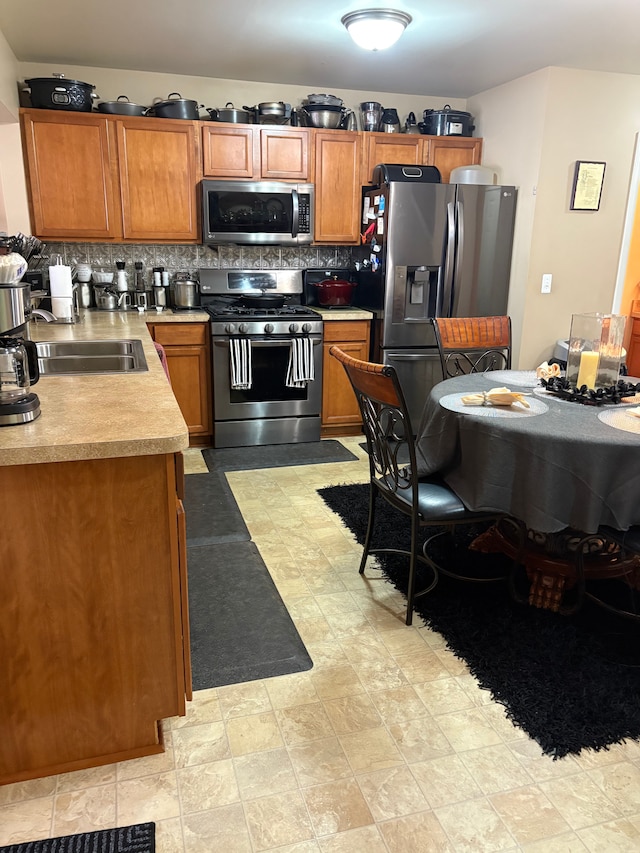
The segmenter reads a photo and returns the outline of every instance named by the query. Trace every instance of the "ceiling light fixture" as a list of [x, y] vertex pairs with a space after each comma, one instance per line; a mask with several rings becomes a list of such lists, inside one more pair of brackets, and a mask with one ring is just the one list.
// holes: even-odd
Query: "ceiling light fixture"
[[341, 20], [356, 44], [362, 48], [374, 51], [381, 50], [391, 47], [400, 37], [412, 19], [410, 15], [404, 12], [391, 9], [366, 9], [346, 14]]

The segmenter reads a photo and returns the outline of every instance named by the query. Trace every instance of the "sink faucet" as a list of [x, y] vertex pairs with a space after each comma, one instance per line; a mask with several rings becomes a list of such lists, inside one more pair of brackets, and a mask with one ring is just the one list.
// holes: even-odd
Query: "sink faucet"
[[44, 319], [47, 323], [52, 322], [56, 322], [58, 318], [51, 312], [47, 310], [38, 308], [33, 308], [30, 312], [30, 319], [34, 319], [37, 317]]

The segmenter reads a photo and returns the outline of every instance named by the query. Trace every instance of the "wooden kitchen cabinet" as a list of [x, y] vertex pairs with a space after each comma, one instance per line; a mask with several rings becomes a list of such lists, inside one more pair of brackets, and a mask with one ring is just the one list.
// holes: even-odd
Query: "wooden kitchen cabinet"
[[461, 166], [480, 164], [482, 152], [482, 139], [470, 137], [430, 136], [425, 138], [428, 142], [426, 158], [426, 164], [435, 166], [440, 170], [442, 183], [448, 183], [452, 169]]
[[122, 208], [123, 240], [165, 242], [196, 242], [198, 238], [198, 210], [196, 190], [199, 174], [196, 163], [197, 133], [195, 122], [164, 119], [137, 118], [117, 119], [115, 126], [117, 132], [119, 173]]
[[383, 163], [413, 165], [434, 165], [440, 170], [442, 183], [448, 183], [451, 171], [454, 167], [481, 163], [482, 139], [467, 137], [409, 135], [379, 133], [364, 133], [365, 139], [363, 157], [363, 184], [371, 183], [373, 170], [377, 164]]
[[359, 434], [362, 430], [362, 421], [357, 401], [348, 377], [341, 363], [330, 355], [330, 348], [335, 345], [354, 358], [367, 361], [370, 354], [370, 320], [336, 321], [324, 320], [323, 366], [323, 391], [322, 400], [321, 431], [322, 437]]
[[312, 136], [310, 130], [283, 126], [256, 126], [219, 123], [202, 124], [203, 173], [205, 177], [230, 179], [310, 181], [312, 177]]
[[[180, 499], [184, 491], [181, 454], [164, 454], [7, 466], [2, 469], [3, 490], [0, 496], [0, 513], [6, 526], [1, 545], [0, 648], [3, 664], [0, 676], [0, 785], [163, 752], [160, 720], [185, 713], [185, 699], [191, 698], [190, 660], [184, 525]], [[25, 517], [29, 518], [29, 535], [22, 535]]]
[[358, 244], [360, 231], [361, 201], [361, 147], [364, 134], [340, 130], [316, 130], [315, 136], [315, 221], [314, 242], [333, 244]]
[[129, 118], [62, 111], [22, 109], [21, 119], [29, 200], [34, 234], [44, 239], [111, 240], [138, 242], [198, 242], [198, 212], [196, 188], [200, 176], [197, 122], [145, 118]]
[[23, 146], [33, 234], [46, 239], [87, 239], [112, 240], [121, 235], [117, 166], [116, 142], [111, 123], [107, 117], [75, 112], [61, 113], [49, 110], [21, 110], [21, 119]]
[[373, 171], [376, 165], [384, 163], [410, 165], [426, 165], [426, 151], [428, 144], [425, 137], [413, 134], [395, 134], [366, 132], [364, 136], [363, 162], [362, 181], [363, 185], [371, 184]]
[[154, 341], [162, 345], [165, 351], [173, 392], [189, 430], [190, 446], [205, 446], [211, 444], [213, 428], [211, 378], [211, 352], [209, 324], [205, 322], [201, 323], [160, 322], [147, 324]]

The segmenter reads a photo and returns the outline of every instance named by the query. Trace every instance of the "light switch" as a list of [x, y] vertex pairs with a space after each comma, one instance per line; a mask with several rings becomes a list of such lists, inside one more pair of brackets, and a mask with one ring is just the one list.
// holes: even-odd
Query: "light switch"
[[550, 293], [551, 291], [552, 278], [552, 274], [542, 274], [542, 280], [541, 293], [546, 294]]

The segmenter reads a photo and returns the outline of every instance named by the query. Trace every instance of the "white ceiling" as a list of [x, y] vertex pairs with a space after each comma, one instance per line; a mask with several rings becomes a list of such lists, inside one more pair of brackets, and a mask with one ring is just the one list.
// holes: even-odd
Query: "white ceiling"
[[65, 64], [314, 86], [317, 92], [334, 88], [463, 98], [549, 65], [604, 71], [640, 74], [640, 0], [396, 0], [389, 0], [388, 5], [408, 12], [414, 19], [398, 43], [386, 52], [370, 53], [355, 46], [339, 20], [347, 11], [386, 4], [375, 0], [203, 0], [63, 0], [0, 0], [0, 28], [19, 61], [54, 63], [63, 71]]

